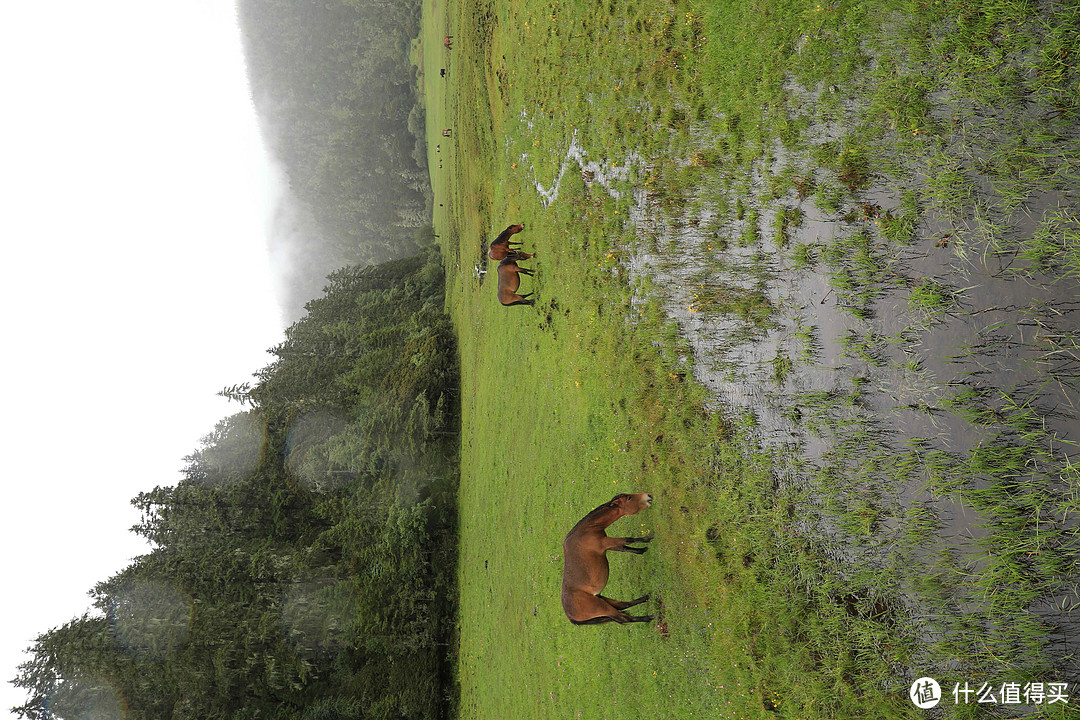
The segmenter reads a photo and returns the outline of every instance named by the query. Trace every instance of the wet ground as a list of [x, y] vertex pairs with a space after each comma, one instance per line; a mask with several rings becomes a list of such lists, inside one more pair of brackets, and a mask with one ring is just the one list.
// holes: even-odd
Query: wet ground
[[[714, 406], [751, 428], [756, 441], [776, 451], [778, 480], [805, 503], [798, 531], [816, 538], [854, 583], [864, 567], [887, 568], [897, 580], [892, 587], [859, 587], [902, 607], [914, 631], [928, 641], [955, 631], [956, 616], [970, 616], [996, 647], [1009, 647], [1014, 665], [1040, 668], [1050, 677], [1080, 682], [1074, 654], [1080, 647], [1075, 533], [1080, 487], [1080, 287], [1076, 272], [1031, 255], [1027, 238], [1045, 236], [1065, 247], [1077, 232], [1077, 189], [1062, 181], [1007, 205], [961, 153], [949, 160], [965, 181], [960, 203], [944, 192], [921, 190], [918, 176], [900, 180], [879, 175], [842, 199], [808, 191], [836, 181], [829, 171], [777, 145], [771, 157], [755, 163], [749, 194], [724, 198], [691, 189], [674, 214], [641, 181], [650, 169], [643, 157], [596, 158], [574, 136], [556, 176], [534, 182], [545, 206], [557, 201], [565, 174], [579, 172], [589, 191], [634, 198], [635, 247], [624, 248], [632, 276], [646, 283], [693, 347], [693, 373], [711, 392]], [[795, 165], [807, 175], [784, 194], [766, 194], [772, 178]], [[1023, 629], [1001, 631], [995, 619], [1023, 616], [1039, 620]], [[928, 650], [924, 665], [948, 670], [957, 664]], [[828, 142], [837, 129], [817, 127], [807, 134]], [[952, 577], [926, 589], [925, 577]], [[1024, 589], [1012, 595], [1001, 590], [1012, 582]]]

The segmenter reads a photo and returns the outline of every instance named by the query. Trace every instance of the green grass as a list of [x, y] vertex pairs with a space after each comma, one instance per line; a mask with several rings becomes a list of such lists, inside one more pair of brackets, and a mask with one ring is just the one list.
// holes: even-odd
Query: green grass
[[[462, 366], [462, 466], [457, 667], [461, 717], [646, 718], [731, 717], [914, 717], [905, 672], [952, 666], [981, 677], [1048, 678], [1052, 669], [1039, 659], [1040, 628], [1025, 611], [1030, 599], [1054, 590], [1076, 557], [1073, 539], [1030, 519], [1076, 510], [1042, 475], [1017, 475], [1017, 463], [1062, 470], [1061, 454], [1038, 454], [1058, 440], [1037, 432], [1032, 402], [963, 392], [919, 401], [996, 433], [994, 441], [966, 456], [916, 440], [900, 456], [867, 403], [870, 381], [859, 376], [836, 388], [799, 391], [792, 378], [830, 342], [842, 345], [840, 356], [882, 369], [897, 361], [925, 387], [917, 349], [921, 325], [892, 341], [865, 325], [832, 341], [766, 292], [775, 252], [809, 273], [820, 266], [853, 323], [868, 323], [886, 292], [910, 292], [910, 311], [944, 312], [956, 303], [945, 284], [911, 282], [895, 270], [896, 249], [916, 245], [929, 213], [955, 229], [946, 253], [1023, 253], [1032, 266], [1068, 275], [1078, 258], [1072, 209], [1046, 214], [1030, 242], [1014, 241], [1008, 229], [1033, 194], [1016, 186], [1064, 187], [1073, 173], [1064, 123], [1075, 119], [1072, 15], [1035, 19], [1025, 3], [771, 2], [758, 3], [427, 0], [421, 47], [437, 230], [448, 266], [448, 306], [458, 328]], [[792, 343], [766, 360], [772, 388], [798, 394], [789, 416], [827, 446], [814, 465], [759, 444], [754, 413], [718, 414], [704, 388], [693, 381], [693, 351], [664, 313], [664, 283], [631, 272], [629, 258], [644, 250], [676, 268], [682, 254], [716, 255], [715, 272], [746, 266], [751, 284], [704, 278], [688, 309], [715, 321], [733, 317], [733, 345], [789, 328]], [[562, 537], [582, 515], [618, 492], [654, 492], [655, 507], [612, 528], [619, 533], [655, 532], [656, 538], [644, 556], [614, 555], [607, 595], [628, 599], [653, 590], [654, 624], [574, 628], [563, 617], [558, 599]], [[494, 275], [477, 278], [485, 242], [518, 220], [537, 276], [521, 281], [538, 305], [505, 309], [496, 302]], [[989, 560], [974, 567], [937, 536], [943, 520], [932, 502], [902, 506], [891, 495], [914, 477], [935, 502], [974, 502], [991, 528], [978, 548]], [[1036, 94], [1062, 113], [984, 162], [973, 138], [998, 137], [1004, 130], [980, 111]], [[836, 540], [873, 560], [841, 567], [806, 522], [835, 526]], [[899, 201], [881, 211], [867, 195], [876, 183], [903, 174]], [[801, 234], [811, 204], [840, 227], [827, 241]], [[719, 211], [704, 240], [681, 245], [679, 232], [690, 232], [710, 203]], [[637, 189], [664, 230], [642, 232], [632, 223]], [[931, 113], [932, 100], [943, 93], [966, 110], [951, 117]], [[1046, 348], [1049, 358], [1075, 352], [1075, 337], [1065, 333]], [[604, 171], [583, 173], [573, 146]], [[994, 193], [976, 215], [971, 201], [987, 187]], [[802, 102], [792, 81], [816, 93]], [[844, 127], [830, 139], [815, 127]], [[1007, 55], [1027, 68], [1008, 73]], [[915, 596], [919, 616], [900, 601]]]
[[714, 313], [721, 313], [734, 316], [746, 324], [760, 329], [767, 326], [774, 311], [773, 305], [760, 289], [746, 289], [735, 286], [714, 283], [707, 286], [703, 284], [693, 296], [693, 300], [688, 308], [691, 312]]
[[928, 279], [924, 279], [912, 288], [908, 301], [909, 305], [912, 310], [924, 313], [931, 317], [937, 317], [954, 307], [956, 302], [954, 293], [936, 281]]

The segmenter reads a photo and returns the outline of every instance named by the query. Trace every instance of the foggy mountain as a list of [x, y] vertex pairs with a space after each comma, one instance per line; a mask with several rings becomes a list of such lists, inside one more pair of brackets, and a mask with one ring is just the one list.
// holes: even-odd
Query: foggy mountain
[[269, 224], [267, 242], [276, 291], [286, 325], [293, 323], [301, 317], [305, 303], [321, 295], [327, 275], [351, 262], [350, 258], [322, 238], [322, 232], [310, 209], [285, 186], [275, 200], [276, 204]]
[[409, 44], [419, 31], [420, 4], [415, 0], [394, 3], [383, 0], [237, 0], [238, 20], [243, 38], [251, 94], [268, 148], [282, 167], [287, 184], [274, 218], [269, 248], [282, 285], [283, 311], [288, 322], [300, 317], [304, 303], [320, 293], [325, 276], [344, 265], [365, 265], [412, 255], [420, 249], [416, 239], [430, 219], [430, 191], [423, 140], [423, 110], [416, 93], [415, 71], [408, 59]]

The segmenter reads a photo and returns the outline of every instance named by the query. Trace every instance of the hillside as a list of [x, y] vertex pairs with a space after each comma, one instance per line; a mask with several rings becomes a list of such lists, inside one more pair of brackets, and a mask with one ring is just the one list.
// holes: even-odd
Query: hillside
[[430, 205], [425, 150], [417, 136], [423, 136], [423, 108], [417, 99], [414, 69], [408, 61], [409, 42], [418, 34], [419, 2], [388, 3], [377, 0], [324, 2], [272, 0], [237, 0], [238, 18], [244, 42], [251, 94], [267, 144], [282, 167], [288, 186], [275, 217], [271, 251], [284, 260], [287, 287], [286, 317], [297, 319], [304, 302], [316, 295], [324, 276], [344, 265], [361, 265], [409, 256], [418, 250], [417, 234], [426, 235]]

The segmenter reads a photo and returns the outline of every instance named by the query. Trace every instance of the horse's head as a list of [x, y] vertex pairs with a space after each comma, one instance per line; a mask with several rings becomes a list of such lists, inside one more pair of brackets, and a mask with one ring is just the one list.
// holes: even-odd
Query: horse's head
[[615, 496], [609, 504], [610, 505], [617, 508], [625, 515], [632, 515], [642, 510], [649, 508], [653, 499], [652, 495], [648, 493], [636, 493], [634, 494], [622, 494]]

